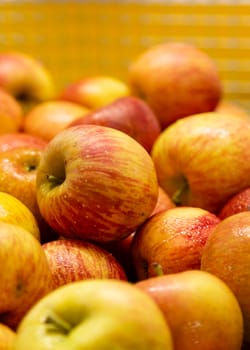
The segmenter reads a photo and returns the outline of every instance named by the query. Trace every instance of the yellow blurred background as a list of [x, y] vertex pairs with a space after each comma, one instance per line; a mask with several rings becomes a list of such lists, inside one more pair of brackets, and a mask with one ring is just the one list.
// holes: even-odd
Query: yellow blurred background
[[165, 41], [179, 41], [193, 43], [207, 52], [216, 62], [219, 68], [224, 85], [225, 95], [231, 100], [236, 101], [250, 110], [250, 1], [220, 1], [216, 0], [190, 1], [186, 0], [146, 1], [38, 1], [0, 1], [0, 43], [1, 51], [12, 50], [19, 50], [30, 54], [41, 60], [49, 69], [53, 75], [59, 89], [85, 76], [94, 75], [108, 75], [127, 80], [127, 67], [137, 54], [149, 46]]

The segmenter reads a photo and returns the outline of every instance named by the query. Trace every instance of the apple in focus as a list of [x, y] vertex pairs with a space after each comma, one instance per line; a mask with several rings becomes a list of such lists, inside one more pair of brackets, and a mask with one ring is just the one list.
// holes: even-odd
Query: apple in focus
[[60, 239], [48, 242], [42, 245], [49, 262], [50, 268], [52, 275], [54, 288], [58, 288], [60, 286], [71, 282], [93, 278], [109, 278], [127, 280], [126, 273], [122, 266], [115, 257], [106, 250], [92, 243], [78, 239]]
[[94, 110], [88, 114], [74, 120], [69, 126], [73, 126], [81, 124], [90, 124], [101, 125], [114, 128], [124, 132], [136, 140], [149, 152], [150, 152], [155, 141], [160, 134], [161, 130], [158, 120], [149, 106], [142, 100], [133, 96], [124, 96], [105, 106]]
[[201, 255], [207, 240], [209, 236], [221, 220], [216, 215], [200, 208], [190, 207], [178, 207], [166, 210], [154, 215], [147, 220], [138, 228], [133, 237], [131, 248], [134, 266], [138, 281], [159, 275], [181, 272], [182, 271], [200, 268]]
[[51, 289], [52, 278], [46, 256], [41, 245], [33, 235], [25, 229], [19, 225], [9, 223], [0, 221], [0, 262], [1, 266], [0, 287], [0, 321], [15, 330], [19, 323], [28, 310], [43, 296], [47, 294]]
[[58, 134], [51, 140], [43, 153], [37, 170], [36, 185], [37, 201], [42, 216], [51, 227], [62, 236], [68, 238], [79, 238], [99, 242], [106, 242], [124, 238], [134, 231], [151, 213], [157, 201], [158, 191], [158, 183], [153, 161], [145, 148], [127, 134], [112, 128], [91, 124], [75, 126], [66, 129]]
[[250, 291], [250, 253], [250, 211], [238, 213], [223, 219], [211, 234], [204, 248], [201, 259], [201, 269], [211, 273], [218, 277], [226, 283], [235, 295], [240, 305], [243, 314], [244, 324], [244, 340], [250, 344], [250, 301], [249, 297]]
[[155, 113], [158, 118], [163, 129], [175, 121], [188, 115], [213, 111], [216, 107], [222, 97], [223, 92], [221, 80], [217, 66], [215, 62], [206, 52], [195, 46], [188, 43], [176, 42], [164, 42], [150, 47], [132, 60], [128, 72], [128, 84], [131, 90], [131, 94], [139, 97], [145, 100]]
[[106, 350], [110, 349], [129, 350], [173, 350], [172, 339], [169, 329], [162, 312], [150, 296], [132, 284], [125, 281], [106, 279], [91, 279], [71, 283], [60, 287], [41, 299], [24, 317], [17, 331], [16, 341], [13, 350], [25, 350], [29, 347], [31, 337], [33, 348], [37, 350], [61, 350], [76, 349]]
[[243, 319], [241, 310], [238, 302], [235, 296], [231, 290], [225, 283], [215, 276], [209, 273], [199, 270], [189, 270], [181, 272], [162, 276], [153, 277], [136, 283], [135, 285], [152, 297], [162, 311], [169, 326], [172, 335], [175, 350], [240, 350], [243, 338]]
[[3, 152], [18, 148], [27, 147], [33, 147], [37, 149], [43, 150], [46, 146], [47, 142], [39, 137], [31, 135], [25, 132], [21, 131], [17, 132], [6, 133], [1, 135], [0, 136], [0, 153]]
[[154, 144], [151, 154], [154, 162], [158, 178], [159, 184], [169, 195], [176, 205], [200, 207], [217, 214], [230, 197], [240, 191], [250, 186], [250, 122], [244, 118], [239, 118], [232, 114], [224, 114], [216, 112], [210, 112], [193, 115], [178, 120], [163, 131]]
[[112, 102], [121, 97], [128, 96], [130, 95], [130, 90], [126, 83], [118, 78], [110, 76], [101, 75], [99, 76], [88, 76], [71, 83], [62, 90], [59, 96], [59, 100], [60, 99], [80, 104], [90, 109], [94, 109], [102, 107]]

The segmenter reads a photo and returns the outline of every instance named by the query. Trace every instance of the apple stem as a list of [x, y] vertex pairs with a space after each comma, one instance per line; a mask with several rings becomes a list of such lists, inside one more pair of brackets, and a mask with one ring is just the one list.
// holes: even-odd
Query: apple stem
[[72, 327], [72, 326], [58, 315], [57, 315], [53, 312], [52, 314], [48, 315], [46, 319], [45, 318], [45, 323], [50, 326], [49, 329], [49, 331], [59, 331], [63, 333], [64, 334], [68, 334], [70, 331]]
[[152, 265], [157, 276], [161, 276], [164, 275], [163, 269], [161, 264], [160, 264], [156, 262], [152, 263]]
[[182, 198], [184, 193], [187, 192], [188, 188], [188, 182], [185, 180], [181, 185], [181, 187], [175, 191], [175, 192], [172, 197], [173, 202], [177, 205], [181, 205], [182, 203]]
[[59, 185], [63, 183], [65, 179], [63, 178], [59, 178], [53, 175], [47, 175], [47, 178], [50, 183], [56, 186], [57, 185]]

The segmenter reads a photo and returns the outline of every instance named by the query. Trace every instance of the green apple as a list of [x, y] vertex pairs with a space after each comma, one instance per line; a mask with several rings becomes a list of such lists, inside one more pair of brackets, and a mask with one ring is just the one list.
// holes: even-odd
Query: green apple
[[246, 211], [232, 215], [222, 220], [211, 234], [204, 248], [201, 259], [201, 269], [209, 272], [217, 276], [229, 286], [238, 300], [242, 310], [244, 321], [244, 326], [245, 330], [244, 335], [245, 340], [250, 344], [250, 301], [249, 297], [250, 293], [250, 238], [250, 212]]
[[187, 271], [161, 276], [153, 277], [136, 283], [136, 286], [147, 293], [153, 298], [164, 314], [170, 328], [173, 337], [174, 349], [179, 350], [240, 350], [243, 338], [243, 319], [241, 310], [238, 302], [235, 296], [229, 287], [221, 280], [212, 274], [198, 270], [187, 270]]
[[229, 198], [241, 190], [250, 186], [250, 121], [245, 118], [241, 118], [232, 114], [224, 114], [216, 112], [210, 112], [193, 115], [183, 118], [177, 121], [165, 129], [156, 141], [151, 152], [157, 173], [160, 186], [167, 192], [177, 205], [185, 205], [199, 207], [215, 213], [218, 213]]
[[161, 311], [151, 297], [129, 282], [117, 280], [92, 279], [83, 281], [74, 282], [60, 287], [43, 298], [26, 314], [18, 328], [16, 340], [13, 350], [28, 350], [32, 338], [32, 347], [37, 350], [79, 350], [83, 349], [100, 350], [153, 350], [173, 350], [171, 334], [167, 323]]
[[112, 102], [121, 97], [128, 96], [130, 95], [130, 90], [126, 83], [118, 78], [112, 76], [100, 75], [95, 76], [88, 76], [78, 80], [70, 84], [64, 88], [61, 92], [59, 97], [60, 99], [80, 104], [90, 109], [94, 109], [102, 107]]
[[145, 100], [155, 113], [158, 118], [163, 129], [175, 121], [192, 114], [207, 112], [214, 110], [221, 98], [222, 94], [222, 84], [218, 69], [215, 62], [206, 52], [191, 44], [179, 42], [164, 42], [152, 46], [146, 49], [131, 61], [128, 72], [128, 84], [133, 95], [138, 96]]
[[50, 271], [48, 262], [45, 253], [37, 239], [28, 231], [19, 225], [0, 221], [0, 263], [1, 267], [0, 284], [0, 321], [14, 329], [16, 328], [23, 317], [26, 313], [37, 301], [51, 290], [52, 284], [52, 277]]
[[133, 264], [137, 275], [137, 279], [140, 280], [155, 276], [159, 274], [166, 274], [179, 272], [191, 269], [199, 269], [200, 265], [201, 255], [207, 240], [211, 233], [221, 220], [216, 215], [200, 208], [192, 207], [175, 207], [160, 212], [152, 216], [137, 229], [133, 237], [131, 244], [131, 249], [133, 260]]
[[90, 278], [107, 278], [127, 280], [126, 273], [122, 266], [115, 257], [102, 247], [90, 242], [78, 239], [56, 239], [48, 242], [42, 245], [49, 263], [52, 275], [54, 288], [57, 288], [62, 285], [79, 280], [84, 280]]
[[143, 146], [127, 134], [113, 128], [90, 124], [76, 126], [66, 129], [55, 136], [49, 143], [42, 155], [37, 169], [36, 184], [37, 200], [41, 215], [50, 226], [63, 237], [87, 239], [97, 242], [106, 242], [124, 238], [134, 231], [140, 224], [146, 220], [153, 210], [157, 201], [158, 193], [158, 182], [153, 162], [150, 156]]

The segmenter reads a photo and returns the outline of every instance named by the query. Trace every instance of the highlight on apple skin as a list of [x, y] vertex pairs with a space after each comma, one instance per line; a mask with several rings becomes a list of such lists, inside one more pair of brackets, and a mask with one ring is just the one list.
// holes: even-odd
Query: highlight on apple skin
[[158, 182], [153, 162], [147, 151], [136, 141], [125, 133], [112, 128], [96, 125], [81, 125], [66, 129], [55, 136], [48, 144], [41, 157], [37, 171], [36, 181], [37, 191], [37, 201], [42, 216], [54, 230], [64, 237], [88, 239], [99, 242], [105, 242], [124, 238], [134, 231], [140, 224], [146, 220], [153, 210], [157, 201], [158, 193]]

